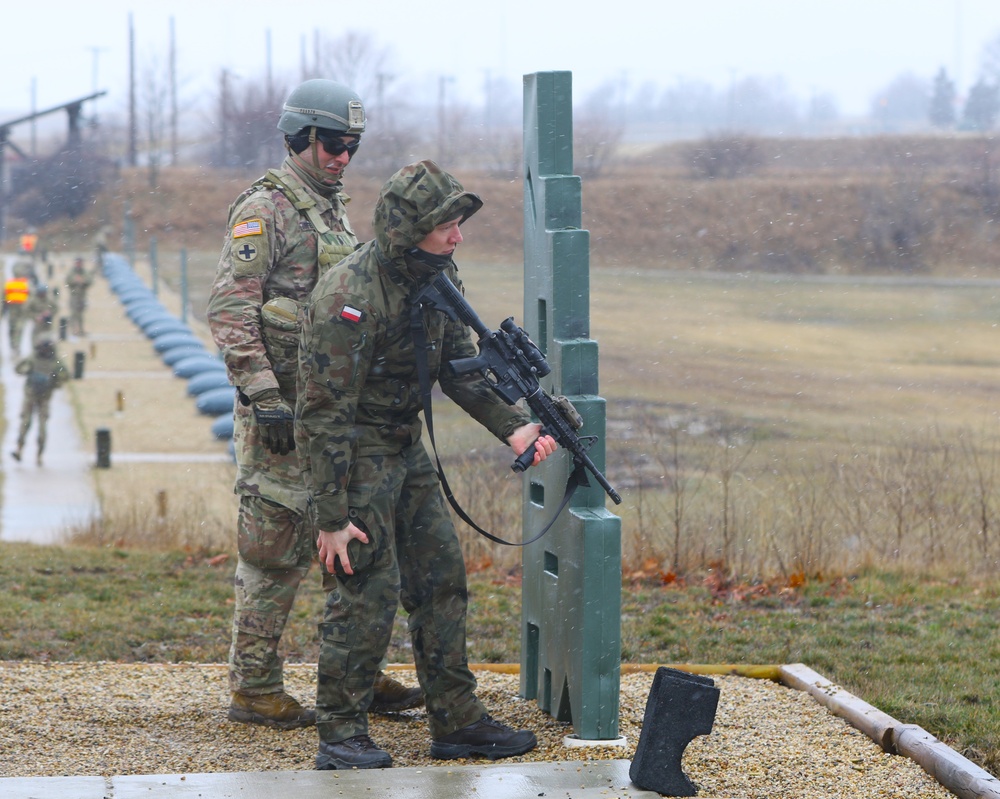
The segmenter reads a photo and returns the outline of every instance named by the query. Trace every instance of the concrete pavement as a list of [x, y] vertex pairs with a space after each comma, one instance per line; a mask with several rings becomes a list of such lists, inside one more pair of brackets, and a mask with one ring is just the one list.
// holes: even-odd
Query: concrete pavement
[[636, 788], [628, 778], [629, 761], [619, 761], [497, 764], [478, 766], [437, 766], [429, 768], [396, 768], [383, 770], [320, 772], [255, 772], [208, 774], [121, 776], [107, 777], [0, 779], [4, 799], [165, 799], [244, 797], [248, 799], [293, 795], [298, 799], [328, 799], [339, 796], [372, 799], [456, 799], [467, 797], [482, 799], [534, 799], [541, 796], [568, 799], [657, 799], [661, 794]]
[[[52, 400], [47, 430], [48, 443], [42, 467], [36, 465], [37, 420], [32, 422], [21, 463], [10, 455], [17, 445], [24, 378], [13, 371], [19, 356], [12, 350], [5, 319], [0, 325], [0, 384], [3, 388], [5, 428], [0, 463], [3, 473], [2, 510], [0, 514], [0, 540], [52, 544], [59, 543], [66, 527], [85, 523], [100, 512], [90, 471], [95, 457], [83, 451], [79, 430], [65, 389], [56, 390]], [[21, 355], [27, 355], [30, 345], [30, 323], [22, 336]], [[4, 273], [8, 275], [13, 259], [5, 259]], [[72, 373], [73, 363], [66, 363], [63, 353], [64, 364]]]
[[[126, 799], [130, 797], [262, 797], [294, 792], [299, 799], [325, 799], [331, 795], [361, 795], [375, 799], [396, 799], [400, 796], [445, 798], [477, 795], [484, 799], [552, 795], [585, 799], [608, 796], [646, 799], [659, 795], [632, 787], [628, 778], [628, 761], [496, 764], [345, 772], [263, 772], [118, 776], [87, 776], [3, 778], [0, 752], [0, 794], [6, 799]], [[31, 427], [21, 462], [11, 457], [17, 441], [24, 379], [13, 370], [20, 356], [11, 348], [5, 319], [0, 328], [0, 380], [4, 393], [5, 428], [0, 463], [3, 473], [2, 510], [0, 514], [0, 540], [60, 545], [67, 527], [84, 524], [101, 514], [93, 474], [97, 454], [92, 442], [83, 442], [67, 389], [59, 389], [52, 398], [47, 429], [48, 444], [42, 466], [36, 465], [37, 421]], [[228, 460], [227, 453], [116, 452], [112, 456], [113, 463], [172, 462], [187, 463]], [[172, 376], [150, 356], [151, 371], [141, 373], [141, 379]], [[72, 353], [76, 342], [62, 343], [59, 351], [66, 367], [73, 372]], [[89, 340], [103, 342], [102, 354], [115, 345], [95, 325]], [[118, 371], [90, 371], [87, 378], [122, 377]], [[31, 336], [30, 323], [22, 336], [21, 355], [27, 355]], [[4, 258], [4, 274], [9, 274], [15, 257]], [[72, 775], [73, 763], [66, 763], [67, 774]]]

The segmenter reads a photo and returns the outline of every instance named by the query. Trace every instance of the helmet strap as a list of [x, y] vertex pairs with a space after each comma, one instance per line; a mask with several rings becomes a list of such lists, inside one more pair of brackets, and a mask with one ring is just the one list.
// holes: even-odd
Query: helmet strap
[[316, 134], [317, 129], [316, 126], [310, 126], [309, 143], [310, 151], [312, 156], [313, 166], [318, 172], [322, 172], [322, 168], [320, 165], [318, 155], [318, 144]]

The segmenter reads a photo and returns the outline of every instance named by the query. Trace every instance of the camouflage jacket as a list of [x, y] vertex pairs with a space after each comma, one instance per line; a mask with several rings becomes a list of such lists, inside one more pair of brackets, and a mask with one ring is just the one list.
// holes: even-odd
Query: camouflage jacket
[[65, 282], [68, 289], [69, 297], [69, 303], [71, 308], [84, 306], [88, 289], [93, 285], [93, 275], [82, 269], [73, 268], [67, 276]]
[[[339, 183], [327, 197], [310, 187], [296, 172], [289, 157], [280, 169], [270, 171], [239, 196], [230, 208], [228, 232], [206, 310], [213, 339], [223, 354], [231, 382], [248, 399], [267, 389], [278, 388], [290, 405], [294, 405], [300, 309], [315, 285], [320, 272], [353, 251], [358, 244], [345, 212], [349, 198], [341, 193]], [[251, 407], [236, 402], [234, 440], [238, 468], [236, 493], [257, 495], [301, 512], [305, 509], [305, 494], [295, 452], [283, 457], [269, 452], [261, 445]]]
[[[410, 297], [439, 271], [406, 253], [438, 224], [461, 215], [467, 219], [482, 203], [430, 161], [403, 168], [384, 185], [372, 220], [376, 238], [321, 277], [306, 309], [300, 344], [296, 420], [296, 443], [316, 520], [321, 529], [334, 530], [346, 527], [352, 466], [358, 456], [396, 453], [420, 440], [422, 402], [415, 349], [410, 332]], [[431, 347], [427, 356], [430, 375], [448, 396], [501, 440], [531, 419], [522, 411], [502, 402], [479, 373], [456, 377], [440, 367], [449, 361], [478, 354], [468, 328], [436, 311], [424, 310], [423, 323]], [[443, 267], [461, 289], [453, 261]]]
[[16, 373], [25, 376], [25, 393], [30, 394], [35, 401], [40, 402], [48, 401], [55, 390], [69, 381], [70, 375], [67, 369], [57, 357], [44, 358], [33, 355], [22, 359], [15, 366]]
[[58, 317], [59, 311], [59, 299], [55, 289], [48, 289], [44, 294], [40, 292], [33, 293], [25, 304], [24, 309], [25, 314], [28, 318], [37, 319], [44, 317], [50, 320], [54, 320]]

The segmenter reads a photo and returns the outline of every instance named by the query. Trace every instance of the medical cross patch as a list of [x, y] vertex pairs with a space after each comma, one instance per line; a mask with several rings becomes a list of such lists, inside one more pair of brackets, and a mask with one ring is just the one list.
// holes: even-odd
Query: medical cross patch
[[258, 249], [252, 244], [248, 242], [238, 245], [234, 245], [233, 252], [238, 259], [245, 262], [253, 261], [257, 257]]

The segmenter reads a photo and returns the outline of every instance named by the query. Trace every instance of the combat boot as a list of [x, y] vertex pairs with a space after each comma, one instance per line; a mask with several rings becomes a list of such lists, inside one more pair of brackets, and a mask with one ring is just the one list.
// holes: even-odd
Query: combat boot
[[432, 758], [441, 759], [466, 758], [472, 755], [481, 755], [491, 760], [523, 754], [536, 747], [537, 741], [533, 732], [526, 730], [515, 730], [493, 719], [485, 713], [479, 721], [432, 741], [430, 753]]
[[368, 711], [374, 713], [393, 713], [417, 707], [423, 704], [424, 699], [421, 687], [408, 688], [380, 670], [376, 676], [374, 684], [374, 696]]
[[334, 743], [321, 741], [315, 763], [317, 770], [365, 769], [388, 768], [392, 766], [391, 756], [375, 744], [368, 735], [359, 735]]
[[298, 701], [283, 691], [277, 692], [254, 696], [233, 692], [231, 704], [228, 713], [229, 720], [241, 723], [251, 723], [274, 727], [286, 730], [315, 725], [316, 718], [315, 709], [304, 709]]

